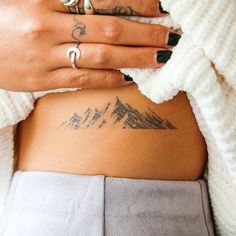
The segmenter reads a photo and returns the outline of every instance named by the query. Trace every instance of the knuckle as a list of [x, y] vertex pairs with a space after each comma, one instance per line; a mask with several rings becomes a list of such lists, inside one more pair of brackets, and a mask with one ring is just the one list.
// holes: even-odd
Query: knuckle
[[39, 5], [44, 4], [48, 1], [46, 0], [31, 0], [32, 3], [36, 5]]
[[74, 75], [68, 74], [66, 77], [64, 73], [63, 74], [63, 75], [58, 78], [60, 78], [59, 81], [59, 85], [61, 86], [66, 85], [68, 87], [73, 87], [76, 85], [76, 81], [78, 85], [78, 77], [77, 77]]
[[104, 78], [105, 82], [105, 86], [108, 88], [110, 88], [114, 87], [114, 81], [113, 76], [111, 72], [107, 72], [107, 74], [106, 72]]
[[90, 84], [91, 80], [91, 78], [88, 73], [84, 73], [84, 71], [81, 75], [80, 73], [79, 80], [79, 86], [81, 86], [83, 88], [88, 88]]
[[151, 39], [151, 43], [155, 45], [157, 45], [160, 41], [161, 33], [162, 35], [163, 31], [158, 25], [153, 25], [151, 26], [150, 27], [150, 36], [149, 38]]
[[47, 5], [49, 5], [47, 4], [51, 1], [45, 0], [28, 0], [27, 3], [37, 7], [42, 7], [40, 6], [45, 7]]
[[139, 65], [146, 66], [150, 66], [150, 56], [153, 55], [154, 55], [153, 52], [153, 50], [147, 49], [140, 49], [140, 50], [136, 52], [136, 54], [137, 52], [136, 57], [139, 63]]
[[[34, 63], [38, 63], [43, 61], [44, 58], [41, 56], [39, 52], [35, 49], [36, 50], [29, 50], [25, 56], [25, 61], [28, 65], [29, 64], [33, 65]], [[39, 67], [39, 64], [38, 65]]]
[[97, 47], [97, 50], [95, 55], [94, 56], [94, 61], [98, 66], [102, 66], [106, 64], [108, 62], [109, 58], [109, 51], [107, 47], [108, 46], [102, 45], [101, 45]]
[[27, 21], [24, 25], [22, 29], [23, 33], [23, 35], [27, 37], [27, 38], [34, 39], [39, 38], [47, 29], [47, 24], [43, 20], [39, 18], [40, 19], [34, 19]]
[[28, 76], [25, 83], [27, 84], [25, 85], [28, 90], [31, 91], [38, 91], [43, 89], [43, 87], [41, 81], [39, 79], [32, 76]]
[[121, 34], [122, 30], [122, 26], [119, 20], [118, 19], [108, 18], [104, 23], [104, 32], [105, 36], [109, 41], [114, 42], [118, 40]]

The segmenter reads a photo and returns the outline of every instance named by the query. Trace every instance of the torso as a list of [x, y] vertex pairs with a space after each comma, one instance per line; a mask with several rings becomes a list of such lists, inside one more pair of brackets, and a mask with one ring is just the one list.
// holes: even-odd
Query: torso
[[153, 103], [139, 92], [135, 84], [126, 87], [111, 89], [82, 90], [77, 92], [50, 94], [38, 100], [34, 110], [28, 119], [20, 123], [18, 131], [17, 169], [24, 170], [52, 171], [78, 174], [93, 175], [102, 174], [107, 176], [120, 177], [150, 179], [179, 180], [196, 180], [202, 176], [207, 157], [205, 142], [200, 132], [185, 93], [180, 93], [170, 101], [160, 104]]

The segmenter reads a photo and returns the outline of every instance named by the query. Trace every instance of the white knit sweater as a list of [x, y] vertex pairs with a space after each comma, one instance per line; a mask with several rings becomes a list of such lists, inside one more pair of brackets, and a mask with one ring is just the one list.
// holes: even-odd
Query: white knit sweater
[[[143, 70], [131, 69], [121, 70], [132, 76], [138, 85], [140, 91], [154, 102], [159, 103], [170, 99], [181, 90], [187, 92], [192, 107], [200, 129], [206, 140], [208, 151], [208, 174], [206, 178], [208, 182], [209, 194], [212, 206], [217, 235], [236, 236], [236, 0], [161, 0], [164, 9], [170, 13], [170, 17], [150, 20], [144, 19], [137, 19], [181, 28], [183, 35], [170, 60], [162, 69], [147, 69]], [[46, 93], [16, 93], [0, 90], [0, 214], [10, 185], [13, 172], [14, 148], [14, 125], [27, 117], [34, 107], [34, 101]]]

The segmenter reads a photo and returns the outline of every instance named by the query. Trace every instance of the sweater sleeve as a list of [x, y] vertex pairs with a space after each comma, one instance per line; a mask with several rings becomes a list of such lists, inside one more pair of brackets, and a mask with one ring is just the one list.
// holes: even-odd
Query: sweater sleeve
[[39, 92], [29, 93], [31, 92], [25, 93], [27, 92], [13, 92], [0, 89], [0, 129], [2, 129], [10, 125], [14, 125], [23, 120], [27, 118], [30, 113], [34, 108], [34, 104], [35, 100], [48, 94], [52, 93], [56, 93], [70, 91], [75, 91], [80, 89], [78, 88], [61, 88], [63, 89], [58, 89]]
[[25, 119], [32, 110], [34, 106], [34, 98], [32, 93], [26, 93], [12, 92], [0, 89], [0, 180], [1, 178], [0, 185], [0, 215], [3, 210], [5, 200], [9, 190], [13, 172], [14, 162], [14, 136], [15, 124], [24, 119]]
[[22, 92], [23, 93], [17, 92], [12, 92], [0, 89], [0, 129], [2, 129], [10, 125], [13, 125], [26, 118], [28, 115], [32, 110], [34, 106], [34, 100], [35, 100], [32, 93], [28, 93]]
[[10, 125], [2, 129], [0, 129], [0, 181], [0, 216], [3, 210], [6, 197], [8, 193], [8, 191], [10, 187], [12, 177], [14, 165], [14, 129], [15, 127]]
[[208, 59], [213, 63], [215, 68], [219, 74], [223, 75], [228, 84], [236, 89], [236, 15], [236, 0], [223, 0], [225, 1], [218, 0], [176, 0], [161, 0], [163, 6], [165, 10], [169, 11], [174, 22], [179, 24], [186, 35], [191, 38], [194, 44], [203, 50]]

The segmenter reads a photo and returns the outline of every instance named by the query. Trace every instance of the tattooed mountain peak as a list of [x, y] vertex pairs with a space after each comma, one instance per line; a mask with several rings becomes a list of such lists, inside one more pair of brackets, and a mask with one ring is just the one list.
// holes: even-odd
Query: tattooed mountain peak
[[62, 123], [60, 126], [70, 128], [74, 130], [80, 129], [97, 128], [108, 128], [113, 127], [111, 128], [128, 129], [177, 129], [166, 119], [164, 119], [159, 116], [153, 111], [148, 107], [146, 112], [140, 112], [127, 103], [123, 103], [119, 97], [116, 97], [115, 103], [107, 103], [103, 109], [93, 108], [88, 108], [84, 113], [80, 114], [75, 112], [72, 117]]

